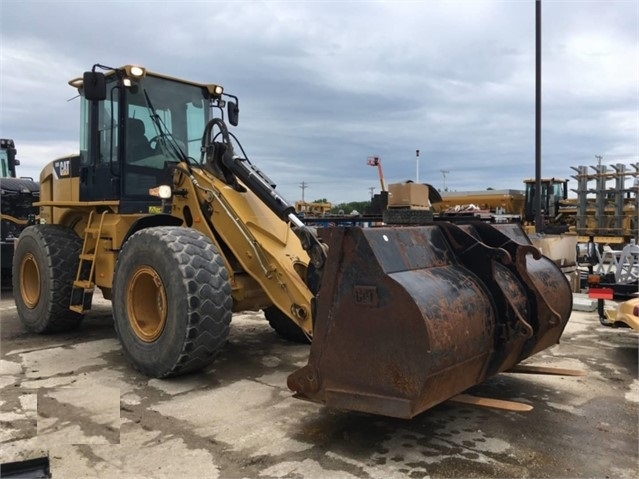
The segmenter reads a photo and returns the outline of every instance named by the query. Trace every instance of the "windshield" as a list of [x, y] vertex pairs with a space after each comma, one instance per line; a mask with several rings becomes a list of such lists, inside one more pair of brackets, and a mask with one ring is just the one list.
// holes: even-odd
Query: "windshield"
[[[127, 97], [127, 118], [136, 120], [134, 130], [129, 130], [129, 140], [138, 141], [140, 133], [150, 142], [156, 153], [162, 153], [166, 155], [175, 156], [175, 152], [166, 143], [172, 139], [186, 156], [193, 158], [199, 158], [200, 154], [201, 138], [208, 118], [209, 104], [206, 92], [200, 87], [168, 79], [148, 76], [129, 89]], [[173, 158], [177, 160], [182, 158]]]
[[200, 156], [201, 140], [209, 115], [209, 102], [207, 92], [200, 87], [165, 78], [147, 76], [126, 90], [125, 122], [125, 163], [129, 166], [125, 168], [124, 188], [127, 195], [147, 195], [149, 188], [157, 186], [159, 179], [158, 174], [152, 171], [165, 171], [167, 163], [182, 161], [188, 157], [193, 161]]
[[563, 199], [564, 193], [563, 183], [554, 183], [552, 187], [553, 191], [553, 195], [556, 201], [557, 200]]

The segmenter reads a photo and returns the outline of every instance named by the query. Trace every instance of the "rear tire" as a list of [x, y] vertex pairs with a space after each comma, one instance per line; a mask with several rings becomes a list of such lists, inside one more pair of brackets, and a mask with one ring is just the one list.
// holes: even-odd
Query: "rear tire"
[[135, 368], [148, 376], [160, 378], [178, 375], [197, 370], [209, 365], [227, 341], [231, 319], [232, 299], [228, 273], [216, 248], [206, 236], [194, 229], [164, 226], [143, 229], [130, 237], [124, 245], [117, 260], [113, 288], [113, 311], [116, 331], [120, 339], [125, 355]]
[[19, 238], [15, 248], [13, 262], [12, 283], [15, 302], [20, 319], [27, 330], [37, 333], [45, 333], [65, 331], [77, 327], [82, 320], [83, 315], [70, 310], [71, 293], [79, 262], [79, 257], [82, 247], [82, 239], [71, 229], [55, 225], [38, 224], [25, 228]]
[[310, 344], [311, 342], [302, 329], [287, 316], [275, 306], [271, 306], [271, 307], [264, 309], [264, 314], [270, 325], [280, 337], [288, 341], [304, 344]]

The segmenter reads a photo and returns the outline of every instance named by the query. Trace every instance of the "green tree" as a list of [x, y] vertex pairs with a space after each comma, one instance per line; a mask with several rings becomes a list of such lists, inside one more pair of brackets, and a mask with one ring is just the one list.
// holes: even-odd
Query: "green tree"
[[331, 210], [331, 214], [340, 214], [340, 211], [347, 215], [351, 214], [355, 209], [358, 213], [362, 214], [370, 207], [371, 201], [361, 201], [357, 202], [340, 203], [333, 206]]

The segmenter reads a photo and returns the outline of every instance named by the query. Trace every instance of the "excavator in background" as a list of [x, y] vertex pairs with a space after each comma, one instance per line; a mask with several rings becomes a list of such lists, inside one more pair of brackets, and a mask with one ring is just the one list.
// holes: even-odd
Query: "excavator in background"
[[571, 313], [572, 295], [567, 280], [554, 263], [538, 252], [518, 224], [492, 225], [476, 221], [463, 225], [441, 222], [421, 226], [308, 228], [295, 213], [294, 207], [277, 192], [275, 183], [251, 161], [229, 126], [238, 126], [239, 100], [218, 85], [181, 80], [132, 65], [114, 68], [99, 65], [68, 83], [80, 92], [81, 127], [80, 153], [52, 161], [41, 172], [40, 222], [22, 231], [13, 260], [13, 288], [18, 313], [26, 329], [38, 333], [66, 330], [77, 326], [91, 307], [95, 287], [112, 302], [114, 323], [125, 357], [141, 373], [160, 378], [187, 373], [207, 366], [225, 345], [233, 312], [263, 310], [272, 327], [282, 335], [311, 342], [308, 364], [289, 375], [287, 383], [296, 395], [331, 407], [409, 419], [558, 342]]
[[14, 244], [22, 230], [29, 224], [34, 222], [38, 209], [32, 205], [39, 197], [39, 185], [30, 178], [17, 178], [16, 168], [20, 163], [16, 157], [17, 151], [13, 139], [0, 139], [0, 190], [1, 194], [0, 203], [0, 262], [2, 281], [3, 286], [10, 283]]

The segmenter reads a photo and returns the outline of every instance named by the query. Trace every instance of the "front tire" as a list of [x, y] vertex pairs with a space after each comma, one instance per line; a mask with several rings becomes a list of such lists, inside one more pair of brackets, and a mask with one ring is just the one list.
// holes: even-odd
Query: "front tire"
[[78, 267], [80, 254], [82, 247], [82, 239], [69, 228], [53, 225], [38, 224], [25, 228], [18, 239], [13, 257], [12, 283], [15, 302], [20, 319], [27, 330], [37, 333], [61, 332], [77, 327], [82, 320], [83, 315], [70, 310], [71, 293]]
[[120, 339], [125, 355], [134, 367], [148, 376], [160, 378], [178, 375], [197, 370], [209, 365], [227, 341], [231, 317], [232, 303], [229, 275], [216, 248], [206, 236], [194, 229], [164, 226], [143, 229], [130, 237], [123, 246], [116, 265], [113, 289], [113, 311], [116, 331]]

